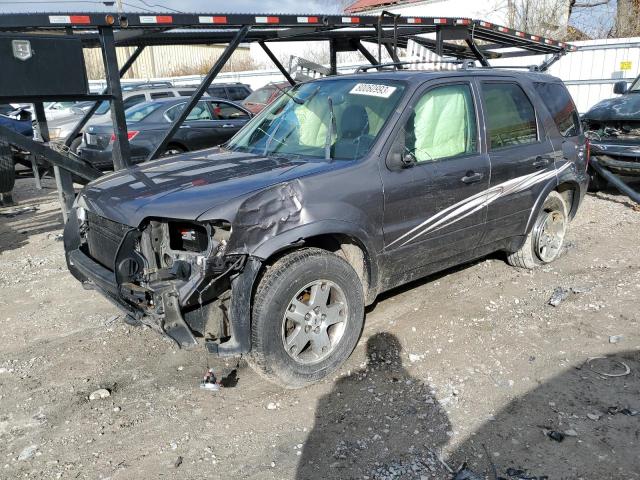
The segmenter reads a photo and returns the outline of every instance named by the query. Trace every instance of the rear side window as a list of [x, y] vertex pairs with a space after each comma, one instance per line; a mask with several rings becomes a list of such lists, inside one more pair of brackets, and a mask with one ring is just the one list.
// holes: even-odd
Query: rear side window
[[[185, 121], [213, 120], [205, 102], [201, 101], [196, 104], [187, 117]], [[174, 106], [167, 110], [164, 115], [168, 120], [172, 122], [176, 119], [178, 115], [185, 107], [186, 103], [182, 103]]]
[[245, 88], [243, 87], [228, 87], [227, 89], [229, 93], [229, 98], [232, 100], [242, 100], [248, 96], [250, 92]]
[[245, 119], [249, 118], [248, 114], [242, 110], [232, 105], [226, 103], [218, 102], [211, 102], [212, 109], [214, 114], [214, 118], [219, 120]]
[[226, 91], [224, 87], [209, 87], [208, 92], [211, 96], [221, 98], [227, 98], [227, 96]]
[[520, 86], [515, 83], [501, 82], [497, 83], [483, 82], [482, 89], [490, 148], [495, 150], [501, 148], [526, 144], [535, 143], [538, 139], [536, 117], [533, 105]]
[[174, 96], [173, 92], [155, 92], [150, 94], [151, 99], [155, 99], [172, 97]]
[[534, 87], [552, 116], [562, 136], [566, 137], [577, 136], [580, 132], [580, 120], [574, 103], [569, 93], [565, 87], [558, 83], [534, 83]]
[[134, 95], [127, 98], [123, 100], [123, 106], [125, 110], [133, 106], [143, 102], [146, 100], [144, 95]]

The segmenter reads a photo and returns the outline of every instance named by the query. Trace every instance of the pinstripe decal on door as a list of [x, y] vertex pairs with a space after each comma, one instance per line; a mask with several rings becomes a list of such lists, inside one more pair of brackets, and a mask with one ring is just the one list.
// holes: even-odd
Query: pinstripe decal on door
[[469, 216], [502, 197], [523, 191], [538, 183], [552, 178], [569, 167], [571, 163], [567, 163], [558, 169], [548, 170], [533, 173], [512, 179], [487, 189], [444, 209], [410, 230], [389, 244], [389, 247], [399, 243], [401, 247], [406, 245], [424, 234], [440, 230]]

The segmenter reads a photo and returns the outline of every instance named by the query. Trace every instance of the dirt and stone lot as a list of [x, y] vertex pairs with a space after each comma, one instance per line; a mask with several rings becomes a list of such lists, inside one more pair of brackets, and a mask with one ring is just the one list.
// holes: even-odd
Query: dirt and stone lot
[[[557, 263], [533, 272], [510, 268], [499, 254], [383, 295], [368, 311], [362, 340], [347, 364], [333, 378], [302, 390], [284, 390], [264, 381], [243, 364], [208, 359], [203, 350], [181, 351], [151, 331], [126, 325], [115, 308], [95, 292], [83, 290], [66, 270], [61, 239], [61, 220], [52, 181], [40, 192], [26, 179], [19, 181], [15, 196], [20, 205], [37, 209], [12, 217], [0, 216], [0, 478], [5, 479], [205, 479], [447, 479], [462, 464], [487, 478], [640, 479], [640, 384], [640, 257], [640, 211], [615, 192], [589, 195], [569, 231], [567, 251]], [[227, 375], [227, 387], [215, 393], [198, 388], [209, 361], [218, 374]], [[556, 307], [547, 304], [556, 288], [564, 288], [566, 298]], [[92, 391], [108, 389], [109, 397], [89, 400]], [[596, 373], [624, 374], [613, 378]], [[608, 357], [584, 363], [591, 357]]]

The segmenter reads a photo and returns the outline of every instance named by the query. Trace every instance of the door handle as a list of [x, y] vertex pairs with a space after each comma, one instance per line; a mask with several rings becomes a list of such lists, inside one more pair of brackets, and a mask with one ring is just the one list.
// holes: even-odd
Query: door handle
[[484, 174], [479, 172], [467, 172], [467, 174], [463, 177], [461, 179], [462, 182], [468, 184], [474, 183], [479, 181], [483, 179], [484, 178]]
[[224, 124], [223, 123], [222, 128], [232, 128], [236, 126], [233, 124]]
[[188, 125], [182, 125], [178, 128], [192, 128]]
[[550, 157], [544, 156], [537, 156], [535, 160], [532, 165], [536, 168], [546, 167], [546, 166], [550, 164], [552, 159]]

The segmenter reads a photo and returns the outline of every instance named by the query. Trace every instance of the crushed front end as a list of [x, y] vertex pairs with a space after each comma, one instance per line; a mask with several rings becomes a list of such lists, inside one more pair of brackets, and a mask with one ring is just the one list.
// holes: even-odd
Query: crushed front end
[[586, 134], [590, 141], [590, 147], [591, 155], [597, 158], [601, 165], [616, 174], [626, 176], [640, 176], [640, 121], [624, 120], [613, 120], [609, 121], [599, 120], [586, 120], [585, 125]]
[[96, 288], [134, 320], [174, 339], [181, 347], [195, 346], [201, 338], [209, 351], [221, 355], [235, 355], [249, 352], [250, 304], [251, 290], [260, 265], [258, 260], [246, 255], [226, 255], [226, 248], [231, 232], [231, 225], [226, 221], [198, 222], [158, 218], [146, 220], [137, 228], [116, 222], [88, 210], [80, 198], [65, 228], [64, 241], [68, 266], [72, 274], [88, 288]]

